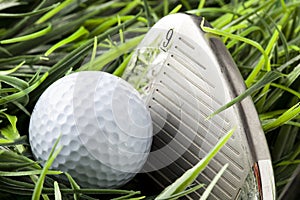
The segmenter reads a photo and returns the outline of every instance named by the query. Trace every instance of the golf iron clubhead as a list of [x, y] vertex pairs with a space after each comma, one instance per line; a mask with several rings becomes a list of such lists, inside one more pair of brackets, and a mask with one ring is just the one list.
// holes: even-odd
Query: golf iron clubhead
[[[226, 144], [211, 161], [208, 166], [197, 178], [196, 183], [203, 183], [207, 186], [226, 162], [229, 166], [217, 183], [210, 195], [210, 199], [259, 199], [270, 200], [275, 199], [275, 192], [273, 171], [268, 146], [256, 110], [250, 96], [249, 97], [209, 119], [208, 118], [214, 111], [240, 94], [245, 90], [243, 79], [225, 46], [218, 38], [209, 36], [200, 27], [203, 18], [181, 13], [169, 15], [161, 19], [151, 28], [135, 51], [124, 74], [123, 78], [133, 85], [141, 94], [150, 111], [153, 122], [154, 133], [152, 150], [143, 170], [155, 183], [163, 188], [171, 184], [187, 170], [191, 168], [197, 163], [216, 145], [220, 138], [236, 126], [235, 132]], [[188, 195], [186, 199], [198, 199], [205, 188]], [[211, 26], [205, 21], [204, 26]]]

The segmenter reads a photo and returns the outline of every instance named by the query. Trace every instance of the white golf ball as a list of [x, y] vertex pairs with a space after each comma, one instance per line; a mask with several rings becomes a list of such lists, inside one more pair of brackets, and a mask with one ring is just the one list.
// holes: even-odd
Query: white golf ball
[[62, 150], [54, 161], [51, 168], [67, 172], [83, 187], [115, 188], [123, 185], [134, 177], [142, 168], [146, 160], [149, 153], [152, 141], [152, 123], [149, 111], [147, 109], [138, 92], [127, 82], [113, 75], [103, 72], [93, 72], [88, 71], [71, 74], [60, 79], [47, 88], [38, 101], [31, 116], [29, 128], [29, 139], [33, 154], [38, 161], [43, 165], [46, 161], [53, 146], [61, 134], [61, 138], [57, 146], [62, 146]]

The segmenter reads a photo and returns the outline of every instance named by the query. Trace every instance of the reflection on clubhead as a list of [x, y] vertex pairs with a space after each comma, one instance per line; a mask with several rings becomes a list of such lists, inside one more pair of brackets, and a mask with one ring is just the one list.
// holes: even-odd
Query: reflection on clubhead
[[[143, 171], [154, 181], [163, 188], [173, 182], [187, 170], [193, 166], [211, 150], [221, 137], [234, 127], [236, 127], [235, 133], [199, 176], [196, 182], [208, 185], [224, 164], [229, 163], [229, 166], [211, 193], [210, 199], [275, 199], [275, 192], [273, 172], [267, 143], [251, 98], [247, 98], [208, 120], [207, 117], [223, 105], [242, 93], [245, 89], [243, 80], [235, 64], [225, 46], [220, 40], [205, 33], [200, 27], [203, 18], [185, 14], [173, 14], [163, 18], [154, 25], [137, 48], [124, 74], [123, 78], [133, 85], [142, 95], [150, 110], [154, 129], [153, 147]], [[198, 199], [203, 189], [189, 195], [187, 199]], [[210, 26], [206, 21], [204, 26]]]

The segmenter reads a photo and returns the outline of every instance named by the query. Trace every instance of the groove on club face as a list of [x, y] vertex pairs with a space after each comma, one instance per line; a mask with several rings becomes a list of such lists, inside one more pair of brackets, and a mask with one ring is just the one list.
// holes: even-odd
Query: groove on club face
[[[183, 14], [174, 14], [163, 18], [151, 28], [135, 52], [124, 74], [123, 78], [133, 85], [142, 95], [149, 108], [153, 122], [154, 134], [152, 150], [143, 170], [158, 184], [165, 187], [173, 182], [208, 153], [223, 135], [235, 126], [235, 133], [221, 150], [212, 160], [196, 181], [196, 183], [205, 183], [207, 186], [224, 164], [229, 163], [229, 166], [211, 193], [210, 199], [234, 199], [251, 195], [256, 197], [265, 196], [264, 191], [260, 188], [265, 188], [273, 194], [273, 178], [268, 177], [269, 181], [265, 182], [263, 186], [256, 184], [252, 188], [253, 181], [260, 176], [255, 176], [255, 169], [259, 169], [257, 174], [261, 175], [259, 168], [251, 168], [255, 163], [261, 160], [270, 160], [268, 148], [254, 107], [250, 97], [208, 120], [207, 116], [242, 92], [245, 88], [241, 76], [222, 42], [217, 39], [210, 39], [200, 28], [201, 18]], [[186, 197], [190, 199], [198, 198], [204, 190], [200, 190]], [[267, 169], [272, 173], [272, 167], [266, 164]], [[252, 137], [258, 137], [258, 142]]]

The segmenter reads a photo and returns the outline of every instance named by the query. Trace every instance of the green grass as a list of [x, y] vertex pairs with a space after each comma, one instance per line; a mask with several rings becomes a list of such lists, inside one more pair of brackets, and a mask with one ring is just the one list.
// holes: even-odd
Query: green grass
[[[94, 0], [67, 0], [63, 1], [51, 0], [0, 0], [0, 132], [0, 199], [30, 199], [32, 195], [37, 198], [42, 194], [42, 199], [55, 198], [93, 199], [94, 195], [103, 196], [114, 194], [113, 198], [126, 199], [137, 199], [148, 198], [138, 191], [126, 190], [110, 190], [90, 188], [80, 188], [74, 180], [68, 175], [69, 185], [56, 182], [50, 174], [61, 173], [43, 168], [32, 159], [27, 137], [30, 114], [36, 101], [45, 88], [59, 78], [74, 71], [89, 70], [102, 70], [120, 76], [124, 70], [133, 50], [150, 27], [163, 16], [170, 13], [185, 12], [203, 16], [213, 25], [214, 29], [206, 27], [205, 31], [222, 39], [238, 66], [249, 89], [244, 95], [252, 96], [264, 130], [272, 157], [276, 183], [277, 195], [280, 195], [296, 167], [300, 165], [300, 118], [299, 114], [300, 80], [300, 0], [272, 0], [268, 1], [256, 0], [239, 1], [207, 0], [194, 1], [181, 0], [165, 1], [151, 0], [147, 1], [139, 0], [112, 1]], [[186, 186], [168, 193], [169, 197], [176, 198], [194, 190], [185, 190]], [[242, 96], [231, 103], [241, 100]], [[232, 104], [227, 104], [222, 110]], [[53, 157], [48, 162], [50, 166]], [[103, 52], [100, 56], [96, 52]]]

